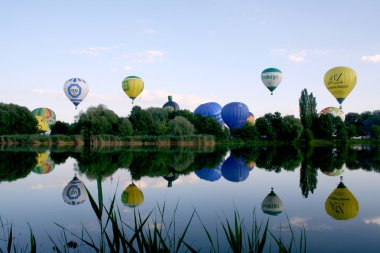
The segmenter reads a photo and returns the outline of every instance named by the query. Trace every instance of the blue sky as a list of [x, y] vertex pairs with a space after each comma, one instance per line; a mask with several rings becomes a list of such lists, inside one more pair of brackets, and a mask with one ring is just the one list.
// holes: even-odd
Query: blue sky
[[[38, 107], [49, 107], [57, 113], [57, 120], [72, 123], [80, 111], [85, 111], [88, 107], [103, 104], [120, 116], [128, 116], [133, 105], [121, 88], [122, 79], [130, 75], [137, 75], [145, 81], [145, 89], [134, 102], [143, 108], [160, 107], [166, 102], [169, 94], [184, 109], [194, 110], [201, 103], [213, 101], [223, 105], [235, 101], [244, 102], [257, 118], [269, 112], [279, 111], [282, 115], [299, 115], [298, 100], [304, 87], [316, 97], [319, 111], [328, 106], [340, 106], [324, 86], [323, 77], [327, 70], [336, 66], [349, 66], [356, 71], [358, 78], [357, 85], [343, 104], [343, 112], [360, 112], [380, 109], [378, 96], [380, 77], [380, 15], [380, 2], [375, 0], [347, 1], [234, 1], [230, 0], [146, 1], [121, 1], [74, 0], [58, 1], [0, 1], [0, 67], [1, 85], [0, 102], [22, 105], [32, 110]], [[63, 90], [64, 81], [74, 77], [83, 78], [89, 84], [90, 92], [77, 110], [65, 96]], [[283, 73], [283, 80], [272, 96], [262, 83], [260, 75], [263, 70], [270, 67], [279, 68]]]

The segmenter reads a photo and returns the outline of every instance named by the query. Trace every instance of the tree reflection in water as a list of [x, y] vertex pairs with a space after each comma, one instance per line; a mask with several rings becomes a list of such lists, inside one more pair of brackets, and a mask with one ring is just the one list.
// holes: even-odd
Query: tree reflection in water
[[[90, 179], [96, 179], [99, 183], [105, 178], [112, 176], [118, 169], [125, 169], [129, 170], [133, 181], [146, 177], [161, 177], [167, 179], [170, 187], [175, 179], [182, 175], [186, 175], [195, 171], [199, 175], [201, 170], [211, 170], [202, 173], [216, 172], [213, 179], [208, 181], [212, 182], [216, 180], [222, 167], [228, 152], [227, 147], [217, 147], [213, 150], [171, 149], [164, 150], [152, 149], [138, 149], [97, 151], [88, 149], [77, 151], [65, 152], [54, 150], [50, 150], [50, 157], [56, 165], [65, 162], [69, 156], [77, 160], [76, 169], [80, 174], [84, 174]], [[321, 147], [275, 146], [262, 146], [258, 147], [242, 147], [230, 149], [230, 156], [240, 160], [250, 169], [255, 168], [279, 173], [283, 170], [293, 171], [300, 167], [300, 186], [302, 195], [306, 198], [316, 190], [318, 182], [317, 178], [319, 170], [327, 175], [333, 176], [338, 175], [343, 167], [349, 170], [362, 169], [368, 171], [380, 172], [380, 148], [376, 146], [325, 146]], [[27, 176], [37, 164], [38, 153], [43, 151], [0, 151], [0, 181], [13, 181]]]

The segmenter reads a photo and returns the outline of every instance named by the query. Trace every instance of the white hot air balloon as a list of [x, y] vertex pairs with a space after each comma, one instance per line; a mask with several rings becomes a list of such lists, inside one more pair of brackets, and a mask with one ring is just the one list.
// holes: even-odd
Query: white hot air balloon
[[65, 94], [68, 98], [75, 106], [75, 109], [80, 104], [87, 95], [89, 91], [89, 89], [88, 85], [85, 80], [78, 78], [71, 78], [65, 82], [63, 89], [65, 93]]
[[74, 178], [67, 184], [62, 193], [62, 197], [64, 201], [68, 204], [73, 205], [77, 205], [82, 203], [86, 200], [87, 196], [87, 192], [84, 185], [82, 181], [80, 181], [75, 175]]

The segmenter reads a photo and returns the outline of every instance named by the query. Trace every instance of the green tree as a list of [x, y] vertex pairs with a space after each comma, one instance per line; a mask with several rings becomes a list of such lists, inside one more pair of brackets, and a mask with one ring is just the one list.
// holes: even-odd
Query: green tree
[[65, 122], [60, 121], [56, 121], [56, 123], [52, 126], [51, 127], [51, 135], [61, 134], [65, 135], [69, 135], [70, 131], [70, 124]]
[[120, 118], [119, 119], [119, 134], [122, 136], [131, 136], [133, 133], [133, 126], [129, 119], [126, 117], [122, 117]]
[[317, 106], [316, 99], [313, 95], [313, 93], [308, 94], [308, 93], [307, 89], [303, 89], [301, 93], [301, 96], [299, 100], [300, 117], [304, 130], [311, 129], [314, 121], [316, 120], [317, 116], [317, 112], [316, 108]]
[[333, 138], [334, 132], [335, 134], [334, 121], [334, 116], [331, 114], [322, 114], [317, 118], [316, 123], [314, 129], [314, 133], [317, 138], [325, 139], [329, 139]]
[[183, 135], [192, 135], [194, 132], [194, 128], [193, 124], [189, 123], [191, 122], [185, 118], [181, 116], [176, 116], [175, 118], [169, 121], [168, 130], [169, 128], [169, 133], [172, 135], [180, 136]]
[[81, 130], [85, 143], [90, 144], [92, 135], [109, 134], [118, 135], [119, 129], [119, 119], [117, 115], [112, 111], [108, 109], [103, 105], [99, 105], [96, 107], [89, 107], [86, 112], [81, 112], [76, 118], [77, 123], [77, 127]]
[[240, 128], [235, 128], [235, 129], [231, 131], [231, 135], [235, 137], [236, 138], [248, 140], [253, 140], [260, 139], [260, 134], [255, 125], [253, 125], [253, 126], [247, 123]]
[[134, 106], [129, 117], [130, 122], [132, 123], [135, 134], [140, 135], [152, 135], [156, 133], [154, 126], [155, 126], [153, 118], [150, 112], [146, 110], [144, 110], [140, 107], [138, 106]]
[[281, 124], [278, 131], [278, 139], [282, 140], [291, 141], [297, 141], [300, 137], [302, 133], [303, 129], [303, 127], [300, 120], [296, 118], [292, 115], [287, 115], [289, 116], [286, 116], [282, 119]]
[[371, 132], [371, 137], [374, 139], [380, 139], [380, 126], [378, 125], [374, 125], [373, 127], [372, 125]]
[[32, 134], [37, 133], [37, 121], [35, 117], [30, 110], [25, 107], [12, 104], [8, 104], [0, 103], [0, 135], [19, 134]]
[[154, 128], [155, 134], [159, 135], [163, 135], [167, 133], [168, 124], [169, 118], [169, 112], [167, 109], [155, 107], [152, 107], [147, 109], [147, 111], [152, 115], [154, 126]]
[[255, 125], [259, 133], [261, 138], [265, 139], [272, 140], [275, 138], [275, 134], [273, 130], [271, 125], [265, 117], [260, 117], [256, 120]]

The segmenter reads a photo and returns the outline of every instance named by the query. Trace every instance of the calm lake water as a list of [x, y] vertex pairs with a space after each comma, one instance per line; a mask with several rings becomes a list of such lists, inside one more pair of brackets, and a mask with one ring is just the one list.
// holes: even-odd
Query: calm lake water
[[[305, 228], [308, 252], [380, 252], [380, 151], [379, 147], [363, 146], [345, 147], [322, 147], [308, 148], [286, 147], [252, 147], [235, 149], [219, 148], [207, 151], [186, 149], [161, 151], [149, 149], [129, 150], [111, 150], [99, 152], [82, 151], [24, 150], [0, 150], [0, 215], [2, 222], [0, 229], [0, 249], [6, 249], [6, 232], [12, 223], [14, 240], [20, 247], [29, 243], [29, 225], [36, 237], [38, 252], [53, 252], [53, 241], [60, 245], [63, 240], [63, 231], [58, 225], [79, 236], [84, 227], [93, 238], [99, 238], [99, 225], [89, 200], [80, 186], [76, 186], [77, 191], [67, 194], [67, 185], [76, 175], [97, 200], [100, 185], [106, 208], [115, 195], [117, 205], [126, 223], [133, 224], [133, 212], [138, 211], [144, 218], [153, 210], [152, 217], [159, 218], [159, 210], [164, 208], [167, 225], [175, 219], [176, 233], [181, 234], [195, 209], [198, 215], [191, 222], [185, 241], [203, 252], [209, 252], [211, 246], [199, 220], [215, 238], [218, 229], [220, 252], [230, 252], [221, 225], [227, 219], [232, 223], [234, 213], [238, 212], [248, 230], [252, 225], [252, 219], [265, 223], [269, 218], [269, 230], [286, 241], [290, 238], [289, 222], [298, 243], [301, 231]], [[136, 199], [127, 198], [123, 191], [133, 182], [143, 195], [143, 200], [137, 189]], [[76, 238], [67, 232], [68, 241], [78, 242], [78, 246], [72, 252], [81, 252], [88, 249]], [[263, 209], [262, 202], [270, 192], [272, 187], [277, 197]], [[341, 181], [347, 187], [334, 192]], [[66, 203], [69, 199], [74, 202], [85, 202], [74, 205]], [[272, 249], [276, 253], [277, 248], [271, 239]]]

